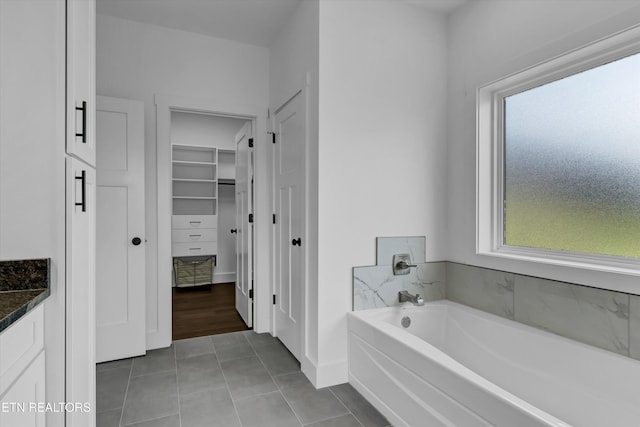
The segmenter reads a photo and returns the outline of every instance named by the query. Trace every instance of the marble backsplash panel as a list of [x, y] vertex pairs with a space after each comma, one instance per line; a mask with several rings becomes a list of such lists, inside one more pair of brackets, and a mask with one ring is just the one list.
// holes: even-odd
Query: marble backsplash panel
[[392, 265], [393, 255], [398, 254], [403, 254], [407, 253], [411, 255], [411, 261], [415, 264], [426, 263], [426, 236], [408, 237], [376, 237], [376, 265]]
[[445, 283], [446, 266], [444, 262], [434, 262], [432, 263], [422, 263], [411, 269], [410, 274], [394, 276], [391, 265], [370, 266], [353, 268], [353, 310], [360, 310], [393, 306], [399, 305], [398, 298], [398, 292], [405, 290], [412, 294], [419, 294], [426, 302], [446, 298]]

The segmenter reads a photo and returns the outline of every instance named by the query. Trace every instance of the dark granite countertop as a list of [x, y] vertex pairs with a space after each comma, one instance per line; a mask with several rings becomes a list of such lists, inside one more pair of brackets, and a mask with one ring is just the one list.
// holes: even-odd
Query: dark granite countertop
[[29, 311], [34, 308], [50, 294], [49, 279], [50, 259], [38, 259], [34, 260], [6, 261], [0, 261], [0, 333], [23, 316]]

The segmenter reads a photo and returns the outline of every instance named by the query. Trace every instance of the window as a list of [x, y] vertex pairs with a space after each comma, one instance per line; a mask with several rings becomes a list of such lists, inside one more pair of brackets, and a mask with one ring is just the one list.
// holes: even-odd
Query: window
[[493, 255], [533, 258], [546, 261], [581, 263], [638, 268], [640, 263], [640, 52], [640, 32], [633, 30], [609, 38], [481, 88], [478, 94], [478, 252]]

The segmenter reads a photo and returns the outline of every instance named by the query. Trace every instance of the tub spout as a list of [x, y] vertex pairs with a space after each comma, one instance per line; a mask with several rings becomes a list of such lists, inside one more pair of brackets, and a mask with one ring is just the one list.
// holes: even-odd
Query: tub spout
[[424, 304], [424, 300], [419, 294], [413, 295], [408, 292], [409, 291], [403, 290], [398, 293], [399, 302], [401, 303], [406, 302], [410, 302], [418, 306], [423, 306]]

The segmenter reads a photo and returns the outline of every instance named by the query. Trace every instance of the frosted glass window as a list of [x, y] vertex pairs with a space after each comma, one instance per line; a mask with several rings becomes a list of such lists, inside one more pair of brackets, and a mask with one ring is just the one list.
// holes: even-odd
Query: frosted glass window
[[504, 98], [504, 245], [640, 258], [640, 53], [613, 62]]

